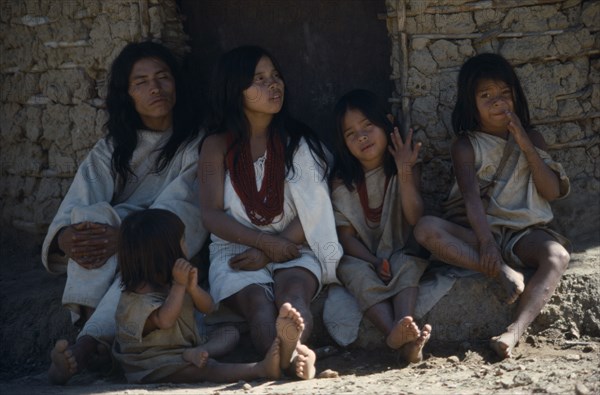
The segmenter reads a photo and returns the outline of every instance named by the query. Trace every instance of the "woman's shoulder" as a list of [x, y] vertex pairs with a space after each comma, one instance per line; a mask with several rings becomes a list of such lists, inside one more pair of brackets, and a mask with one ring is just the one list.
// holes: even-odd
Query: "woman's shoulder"
[[207, 154], [213, 156], [213, 155], [224, 154], [227, 148], [227, 139], [225, 133], [220, 133], [218, 134], [211, 134], [204, 137], [202, 143], [201, 150], [201, 154]]

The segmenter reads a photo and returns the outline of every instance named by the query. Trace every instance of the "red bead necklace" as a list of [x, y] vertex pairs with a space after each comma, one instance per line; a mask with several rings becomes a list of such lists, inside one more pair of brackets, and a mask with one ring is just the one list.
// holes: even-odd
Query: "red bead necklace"
[[364, 216], [372, 223], [380, 223], [381, 217], [384, 201], [385, 203], [385, 197], [389, 183], [390, 177], [386, 175], [386, 178], [383, 196], [382, 203], [378, 207], [374, 208], [370, 208], [368, 201], [368, 196], [366, 184], [366, 179], [363, 179], [357, 186], [360, 203], [363, 210]]
[[[273, 132], [268, 139], [264, 176], [259, 190], [257, 190], [256, 181], [249, 140], [244, 142], [229, 150], [226, 157], [226, 164], [230, 172], [230, 176], [233, 187], [243, 204], [247, 215], [253, 224], [261, 227], [272, 223], [273, 219], [283, 212], [285, 170], [284, 147], [278, 134]], [[229, 148], [233, 144], [234, 136], [230, 132], [227, 137]]]

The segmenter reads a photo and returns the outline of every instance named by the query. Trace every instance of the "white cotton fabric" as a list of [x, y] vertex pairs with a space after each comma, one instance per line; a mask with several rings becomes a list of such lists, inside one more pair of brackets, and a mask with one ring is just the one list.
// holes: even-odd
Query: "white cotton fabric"
[[[224, 185], [224, 211], [242, 225], [268, 233], [280, 233], [297, 217], [299, 217], [308, 245], [302, 248], [300, 257], [284, 263], [269, 264], [264, 269], [253, 271], [235, 271], [230, 268], [229, 261], [232, 257], [246, 250], [247, 246], [237, 244], [224, 240], [213, 234], [210, 249], [210, 262], [209, 279], [212, 296], [217, 303], [252, 284], [271, 284], [274, 270], [292, 267], [304, 267], [313, 273], [320, 284], [337, 283], [336, 268], [343, 251], [337, 237], [333, 212], [329, 195], [329, 188], [323, 176], [323, 170], [315, 160], [306, 142], [301, 140], [294, 156], [295, 173], [287, 175], [284, 188], [284, 205], [282, 214], [275, 218], [271, 224], [263, 226], [254, 225], [248, 217], [242, 202], [233, 188], [229, 172], [227, 170]], [[254, 162], [254, 170], [258, 189], [263, 181], [266, 154]]]
[[[131, 167], [135, 175], [130, 177], [123, 191], [117, 195], [117, 180], [112, 170], [111, 160], [113, 145], [105, 139], [98, 141], [80, 166], [69, 189], [49, 227], [42, 249], [42, 262], [50, 273], [69, 273], [62, 302], [76, 313], [73, 320], [77, 320], [78, 307], [82, 305], [97, 308], [96, 312], [86, 324], [80, 335], [90, 332], [96, 337], [101, 335], [109, 338], [114, 335], [114, 315], [120, 291], [116, 274], [117, 264], [115, 256], [111, 257], [103, 267], [88, 270], [59, 254], [49, 254], [49, 247], [60, 228], [79, 222], [90, 221], [116, 226], [130, 213], [150, 208], [158, 208], [170, 211], [177, 215], [185, 225], [185, 241], [189, 256], [197, 254], [207, 236], [206, 230], [202, 227], [198, 199], [198, 183], [196, 177], [198, 144], [201, 136], [181, 147], [167, 166], [159, 174], [153, 171], [159, 152], [171, 135], [171, 130], [160, 132], [141, 130], [138, 134], [138, 143], [131, 160]], [[105, 297], [110, 300], [103, 303]]]

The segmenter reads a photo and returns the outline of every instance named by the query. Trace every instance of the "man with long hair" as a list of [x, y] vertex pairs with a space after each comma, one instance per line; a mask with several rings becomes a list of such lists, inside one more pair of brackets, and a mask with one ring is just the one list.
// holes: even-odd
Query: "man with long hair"
[[172, 53], [163, 45], [151, 42], [129, 43], [115, 59], [111, 67], [106, 102], [108, 120], [105, 125], [106, 137], [97, 142], [79, 168], [71, 186], [50, 226], [43, 246], [42, 259], [47, 270], [53, 273], [67, 272], [67, 280], [62, 302], [70, 311], [74, 323], [82, 327], [74, 345], [63, 339], [58, 340], [51, 353], [52, 364], [49, 371], [49, 379], [56, 384], [65, 384], [72, 376], [86, 367], [90, 359], [97, 354], [108, 356], [115, 332], [115, 312], [121, 292], [116, 257], [116, 238], [120, 223], [129, 213], [149, 208], [162, 208], [175, 213], [185, 224], [185, 243], [190, 256], [194, 256], [199, 250], [207, 234], [202, 227], [197, 202], [196, 164], [197, 160], [198, 128], [186, 97], [178, 64]]

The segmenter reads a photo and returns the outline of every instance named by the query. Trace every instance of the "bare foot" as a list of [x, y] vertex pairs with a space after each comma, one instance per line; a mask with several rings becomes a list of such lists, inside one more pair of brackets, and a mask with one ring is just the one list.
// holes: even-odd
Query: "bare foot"
[[299, 344], [296, 348], [297, 355], [293, 362], [294, 362], [295, 366], [295, 372], [298, 377], [305, 380], [314, 378], [316, 371], [315, 365], [316, 361], [316, 354], [310, 348], [303, 344]]
[[497, 279], [504, 288], [508, 296], [507, 304], [511, 304], [515, 302], [523, 291], [525, 286], [524, 275], [505, 264], [503, 264]]
[[397, 349], [401, 347], [405, 344], [411, 342], [415, 340], [420, 336], [420, 332], [417, 326], [414, 322], [411, 316], [407, 316], [399, 320], [391, 331], [387, 337], [386, 342], [389, 347], [393, 349]]
[[422, 350], [430, 338], [432, 329], [430, 325], [426, 324], [421, 331], [421, 332], [417, 339], [404, 345], [402, 348], [402, 354], [405, 360], [411, 363], [417, 363], [423, 360]]
[[62, 385], [67, 383], [67, 382], [77, 371], [77, 361], [71, 349], [69, 349], [69, 344], [67, 340], [62, 339], [57, 341], [51, 353], [51, 365], [48, 372], [48, 376], [52, 384], [58, 384]]
[[201, 347], [194, 348], [185, 349], [182, 356], [185, 361], [192, 363], [196, 366], [201, 369], [205, 367], [209, 358], [208, 352]]
[[271, 346], [267, 352], [265, 358], [256, 365], [259, 370], [259, 375], [270, 379], [275, 380], [279, 379], [281, 375], [280, 360], [280, 338], [275, 338]]
[[286, 369], [290, 366], [293, 354], [299, 342], [300, 337], [304, 328], [304, 322], [299, 312], [288, 303], [284, 303], [280, 308], [279, 315], [276, 320], [276, 328], [277, 336], [280, 340], [280, 366], [282, 369]]
[[518, 338], [517, 334], [512, 331], [508, 330], [508, 331], [498, 336], [492, 337], [490, 341], [490, 347], [503, 359], [510, 358], [512, 355], [512, 351], [518, 342]]

